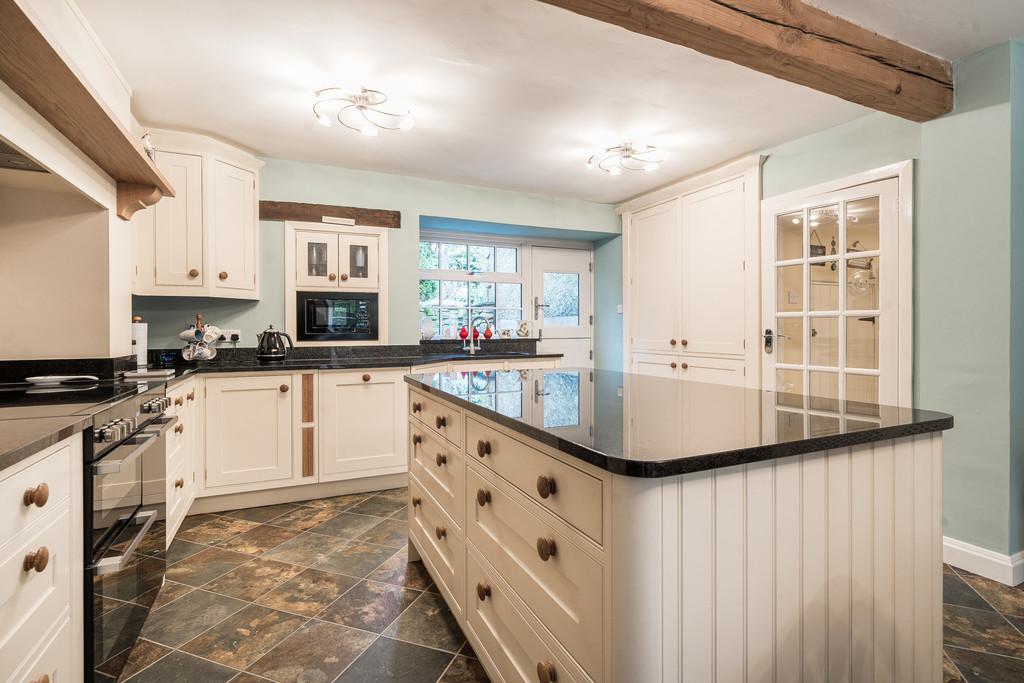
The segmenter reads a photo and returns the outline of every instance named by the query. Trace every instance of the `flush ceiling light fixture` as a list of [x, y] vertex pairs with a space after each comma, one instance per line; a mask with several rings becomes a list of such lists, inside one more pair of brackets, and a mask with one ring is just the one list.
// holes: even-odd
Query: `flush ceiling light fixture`
[[316, 119], [322, 126], [329, 127], [334, 120], [343, 126], [366, 136], [377, 136], [379, 130], [409, 130], [415, 125], [410, 112], [396, 113], [380, 108], [388, 101], [388, 97], [382, 92], [372, 89], [362, 88], [357, 92], [336, 87], [332, 87], [316, 91], [313, 112]]
[[633, 143], [625, 143], [612, 147], [606, 148], [603, 152], [592, 155], [588, 160], [586, 165], [587, 169], [597, 168], [613, 176], [621, 175], [623, 171], [641, 171], [650, 172], [658, 169], [659, 165], [668, 157], [667, 153], [659, 150], [654, 145]]

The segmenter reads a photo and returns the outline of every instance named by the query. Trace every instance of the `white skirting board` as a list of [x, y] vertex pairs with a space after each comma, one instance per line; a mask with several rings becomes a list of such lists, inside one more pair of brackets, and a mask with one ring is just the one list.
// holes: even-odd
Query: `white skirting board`
[[1011, 555], [1005, 555], [949, 537], [943, 537], [943, 556], [944, 562], [953, 566], [1007, 585], [1015, 586], [1024, 582], [1024, 550]]

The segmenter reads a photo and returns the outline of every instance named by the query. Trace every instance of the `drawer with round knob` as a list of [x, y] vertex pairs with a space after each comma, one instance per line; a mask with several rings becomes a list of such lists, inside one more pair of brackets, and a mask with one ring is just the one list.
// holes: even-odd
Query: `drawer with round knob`
[[467, 468], [467, 502], [466, 537], [469, 545], [480, 552], [545, 626], [594, 679], [600, 679], [602, 644], [604, 567], [581, 547], [585, 538], [572, 532], [563, 533], [557, 524], [548, 523], [549, 513], [531, 509], [532, 503], [493, 474], [474, 466]]
[[422, 423], [428, 428], [454, 444], [459, 445], [462, 438], [462, 412], [457, 408], [417, 392], [410, 392], [409, 406], [410, 415]]
[[0, 544], [14, 537], [57, 508], [68, 503], [71, 478], [71, 467], [73, 463], [81, 466], [81, 435], [75, 435], [69, 439], [48, 448], [41, 455], [32, 457], [32, 463], [0, 481]]
[[81, 662], [73, 662], [72, 655], [73, 647], [71, 621], [70, 617], [65, 617], [52, 626], [37, 645], [37, 650], [27, 657], [20, 668], [16, 670], [10, 680], [22, 683], [62, 683], [66, 681], [81, 680]]
[[454, 521], [425, 489], [413, 474], [409, 482], [410, 497], [413, 503], [410, 507], [409, 522], [410, 536], [434, 579], [447, 598], [454, 612], [461, 614], [464, 597], [463, 585], [465, 574], [465, 544], [463, 531], [455, 525]]
[[559, 646], [530, 618], [503, 581], [488, 569], [484, 569], [486, 563], [471, 547], [467, 554], [467, 579], [468, 587], [466, 618], [467, 626], [477, 636], [490, 660], [507, 683], [580, 683], [591, 680], [561, 652]]
[[557, 515], [598, 543], [603, 543], [603, 481], [563, 462], [469, 415], [466, 420], [467, 457], [499, 474], [540, 505]]
[[464, 457], [459, 449], [415, 421], [410, 421], [409, 464], [410, 472], [454, 520], [459, 529], [463, 527], [465, 515], [463, 502], [465, 476]]

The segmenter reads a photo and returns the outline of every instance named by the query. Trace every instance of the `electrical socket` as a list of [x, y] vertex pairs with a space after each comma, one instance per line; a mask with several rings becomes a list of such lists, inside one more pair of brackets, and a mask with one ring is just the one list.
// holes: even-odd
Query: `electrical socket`
[[241, 337], [241, 330], [235, 329], [229, 329], [221, 328], [222, 338], [218, 341], [225, 342], [230, 342], [232, 338], [232, 335], [238, 335], [239, 341]]

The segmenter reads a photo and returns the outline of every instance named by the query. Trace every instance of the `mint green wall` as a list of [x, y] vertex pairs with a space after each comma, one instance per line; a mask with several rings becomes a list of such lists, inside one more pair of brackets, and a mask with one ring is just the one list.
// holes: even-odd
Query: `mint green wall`
[[[954, 113], [921, 126], [880, 113], [767, 150], [763, 181], [764, 195], [768, 197], [903, 160], [915, 159], [914, 291], [914, 401], [917, 406], [950, 412], [956, 417], [956, 428], [946, 434], [944, 460], [944, 513], [945, 535], [1007, 555], [1022, 549], [1022, 416], [1024, 329], [1024, 206], [1024, 155], [1022, 149], [1022, 45], [1015, 43], [995, 46], [956, 64], [957, 99]], [[1011, 67], [1017, 81], [1011, 106]], [[1015, 149], [1013, 163], [1016, 176], [1011, 180], [1011, 148]]]
[[618, 306], [623, 305], [623, 237], [617, 236], [594, 242], [594, 256], [595, 284], [594, 288], [595, 328], [594, 332], [595, 356], [595, 368], [623, 371], [623, 316], [618, 313]]
[[[390, 344], [409, 344], [418, 341], [417, 262], [420, 215], [525, 225], [611, 235], [621, 234], [621, 222], [611, 205], [446, 182], [277, 159], [267, 159], [260, 175], [260, 194], [262, 199], [394, 209], [402, 213], [402, 228], [389, 233], [389, 308]], [[284, 327], [283, 222], [261, 222], [261, 300], [249, 303], [193, 298], [135, 297], [133, 309], [149, 323], [150, 347], [172, 347], [178, 345], [176, 335], [198, 311], [221, 328], [242, 328], [242, 346], [255, 345], [255, 335], [269, 324]], [[608, 313], [597, 310], [595, 320]]]

